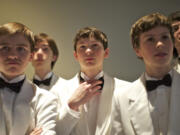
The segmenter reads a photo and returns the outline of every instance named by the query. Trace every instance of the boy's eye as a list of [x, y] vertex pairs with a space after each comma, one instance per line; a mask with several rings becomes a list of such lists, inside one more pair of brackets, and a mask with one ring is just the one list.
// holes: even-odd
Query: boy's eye
[[179, 25], [176, 25], [172, 26], [173, 33], [174, 32], [175, 32], [179, 29]]
[[39, 48], [34, 48], [34, 51], [37, 52]]
[[81, 49], [85, 49], [87, 47], [85, 45], [81, 45], [79, 48]]
[[169, 36], [168, 35], [164, 35], [163, 34], [162, 39], [169, 39]]
[[152, 37], [150, 37], [148, 38], [147, 39], [148, 42], [153, 42], [154, 40], [154, 38]]
[[17, 47], [17, 51], [20, 52], [25, 52], [26, 50], [26, 48], [22, 47]]
[[42, 48], [42, 50], [46, 52], [47, 51], [50, 49], [46, 47], [47, 48]]
[[93, 44], [92, 47], [95, 48], [99, 45], [96, 44]]
[[0, 46], [0, 50], [3, 51], [9, 51], [11, 49], [7, 46]]

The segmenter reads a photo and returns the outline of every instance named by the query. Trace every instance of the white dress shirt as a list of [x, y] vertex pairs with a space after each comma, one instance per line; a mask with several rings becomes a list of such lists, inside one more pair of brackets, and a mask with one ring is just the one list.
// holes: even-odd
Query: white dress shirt
[[41, 81], [45, 80], [51, 77], [50, 84], [48, 86], [43, 84], [40, 84], [39, 87], [45, 89], [49, 91], [51, 91], [51, 89], [55, 84], [57, 81], [57, 80], [61, 81], [59, 80], [64, 80], [64, 79], [58, 76], [56, 76], [52, 71], [48, 73], [47, 73], [45, 77], [42, 79], [37, 75], [35, 73], [34, 78], [35, 79]]
[[[168, 128], [169, 118], [170, 99], [171, 87], [168, 87], [164, 85], [159, 85], [155, 90], [148, 92], [149, 106], [148, 106], [151, 113], [152, 120], [154, 129], [156, 134], [159, 135], [167, 135]], [[145, 73], [145, 76], [146, 80], [158, 80], [149, 76]], [[172, 76], [172, 72], [168, 73]]]
[[37, 75], [35, 73], [34, 78], [40, 81], [50, 78], [53, 74], [53, 72], [48, 72], [50, 73], [47, 73], [45, 77], [42, 79]]
[[[7, 134], [9, 130], [10, 132], [11, 130], [10, 128], [12, 127], [9, 125], [12, 125], [12, 121], [11, 121], [13, 114], [12, 114], [14, 109], [13, 102], [14, 104], [17, 94], [18, 93], [13, 92], [13, 91], [6, 87], [5, 88], [1, 88], [0, 97], [1, 95], [0, 99], [2, 110], [4, 114], [4, 118], [6, 123], [5, 123]], [[0, 72], [0, 77], [5, 81], [8, 83], [15, 83], [20, 81], [24, 79], [25, 77], [25, 75], [21, 75], [15, 78], [10, 81], [8, 81]], [[2, 102], [5, 101], [5, 98], [6, 100], [8, 96], [8, 100], [7, 101], [9, 102]]]

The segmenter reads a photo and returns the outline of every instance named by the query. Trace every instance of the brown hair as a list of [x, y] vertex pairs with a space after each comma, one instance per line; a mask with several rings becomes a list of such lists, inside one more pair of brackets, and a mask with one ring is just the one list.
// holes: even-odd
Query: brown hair
[[28, 27], [23, 24], [16, 22], [9, 22], [11, 23], [7, 23], [1, 26], [0, 27], [0, 36], [7, 35], [13, 35], [19, 33], [23, 34], [25, 38], [29, 41], [31, 50], [31, 53], [34, 49], [34, 38], [33, 33]]
[[171, 24], [172, 23], [176, 21], [180, 21], [180, 11], [178, 11], [171, 13], [168, 17], [168, 18]]
[[138, 20], [132, 25], [130, 33], [132, 45], [133, 45], [133, 48], [139, 48], [140, 44], [139, 46], [140, 35], [143, 33], [148, 31], [153, 28], [157, 26], [163, 26], [167, 28], [168, 28], [169, 31], [172, 39], [174, 43], [174, 38], [170, 22], [168, 21], [167, 17], [159, 13], [153, 13], [145, 16], [144, 16]]
[[78, 41], [82, 38], [88, 38], [92, 37], [99, 41], [103, 44], [104, 50], [108, 48], [108, 40], [106, 35], [104, 34], [106, 33], [104, 33], [96, 28], [97, 27], [87, 27], [80, 29], [77, 33], [74, 39], [74, 49], [76, 52], [76, 46]]

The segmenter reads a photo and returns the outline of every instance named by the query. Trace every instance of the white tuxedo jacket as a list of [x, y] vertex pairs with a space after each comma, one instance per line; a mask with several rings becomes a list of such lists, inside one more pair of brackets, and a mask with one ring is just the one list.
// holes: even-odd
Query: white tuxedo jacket
[[[128, 88], [123, 90], [124, 91], [116, 91], [114, 95], [113, 110], [112, 135], [155, 135], [155, 133], [153, 127], [151, 115], [148, 106], [148, 99], [146, 89], [144, 84], [145, 80], [144, 75], [142, 75], [139, 79], [132, 83]], [[178, 71], [173, 70], [173, 74], [171, 90], [170, 112], [169, 119], [168, 135], [180, 135], [180, 82], [180, 74], [176, 72]]]
[[[49, 92], [45, 90], [41, 89], [34, 85], [26, 79], [25, 80], [20, 92], [16, 95], [16, 98], [14, 103], [10, 97], [4, 97], [2, 101], [2, 95], [0, 98], [0, 135], [29, 135], [32, 130], [36, 127], [42, 127], [43, 131], [41, 135], [55, 135], [55, 124], [57, 113], [57, 99], [54, 95]], [[10, 130], [11, 131], [7, 131], [7, 126], [9, 126]], [[7, 112], [12, 115], [9, 115], [5, 114], [5, 112]], [[4, 110], [4, 108], [9, 108], [9, 110]], [[7, 123], [6, 119], [9, 119], [9, 122]], [[0, 89], [0, 93], [2, 92]]]
[[[84, 114], [85, 110], [84, 106], [82, 106], [81, 114], [80, 118], [78, 118], [72, 114], [68, 112], [66, 105], [67, 105], [68, 100], [79, 85], [79, 80], [78, 73], [75, 77], [70, 80], [66, 82], [66, 88], [62, 88], [62, 83], [57, 82], [55, 86], [52, 88], [54, 92], [59, 98], [59, 108], [60, 106], [59, 115], [59, 120], [57, 121], [57, 125], [56, 130], [58, 135], [90, 135], [87, 123], [87, 118], [85, 112]], [[104, 73], [104, 85], [100, 98], [99, 107], [97, 117], [97, 123], [96, 128], [95, 135], [106, 135], [110, 134], [110, 130], [111, 128], [110, 124], [111, 120], [111, 113], [112, 99], [113, 93], [115, 88], [118, 87], [118, 88], [123, 86], [129, 84], [129, 82], [123, 81], [116, 78], [113, 78]]]

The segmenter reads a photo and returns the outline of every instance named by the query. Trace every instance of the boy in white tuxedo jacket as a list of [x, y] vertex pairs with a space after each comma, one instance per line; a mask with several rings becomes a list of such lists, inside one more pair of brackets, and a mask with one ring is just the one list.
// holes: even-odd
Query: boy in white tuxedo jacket
[[107, 135], [110, 133], [111, 125], [110, 127], [111, 117], [111, 112], [112, 98], [113, 92], [116, 87], [120, 87], [128, 84], [128, 82], [116, 79], [109, 76], [103, 71], [103, 63], [104, 59], [108, 57], [109, 53], [108, 42], [106, 35], [101, 31], [94, 27], [87, 27], [80, 30], [76, 35], [74, 42], [74, 56], [80, 65], [80, 72], [75, 75], [72, 79], [66, 82], [65, 88], [62, 88], [62, 83], [57, 82], [55, 86], [52, 88], [52, 92], [54, 92], [59, 98], [59, 115], [56, 128], [57, 134], [70, 135]]
[[171, 25], [168, 20], [165, 16], [159, 13], [154, 13], [148, 15], [141, 18], [132, 25], [131, 32], [132, 44], [137, 56], [142, 59], [145, 65], [145, 73], [142, 74], [141, 77], [134, 82], [128, 87], [122, 91], [116, 91], [114, 95], [113, 114], [112, 135], [176, 135], [180, 134], [180, 130], [179, 126], [180, 122], [180, 104], [179, 106], [180, 98], [180, 75], [173, 68], [172, 64], [174, 43], [173, 42], [173, 34], [172, 30]]
[[50, 90], [55, 83], [56, 83], [58, 79], [63, 80], [61, 77], [59, 77], [52, 72], [54, 71], [52, 71], [58, 58], [59, 54], [58, 48], [56, 42], [50, 36], [45, 33], [40, 33], [34, 36], [35, 40], [35, 48], [33, 53], [34, 53], [32, 61], [32, 64], [35, 70], [35, 74], [33, 78], [33, 82], [39, 86], [40, 88], [44, 88], [45, 89]]
[[177, 51], [178, 55], [177, 64], [176, 63], [175, 68], [179, 73], [180, 71], [180, 11], [178, 11], [171, 13], [168, 17], [168, 18], [172, 26], [174, 36], [175, 40], [175, 47]]
[[[18, 23], [14, 22], [12, 23], [8, 23], [0, 26], [0, 135], [36, 135], [40, 134], [43, 135], [54, 135], [56, 134], [54, 130], [55, 126], [55, 122], [57, 113], [57, 98], [52, 94], [44, 90], [39, 88], [31, 83], [26, 77], [24, 73], [26, 67], [32, 58], [32, 52], [34, 48], [34, 38], [32, 32], [25, 25]], [[32, 131], [36, 128], [36, 132]]]

